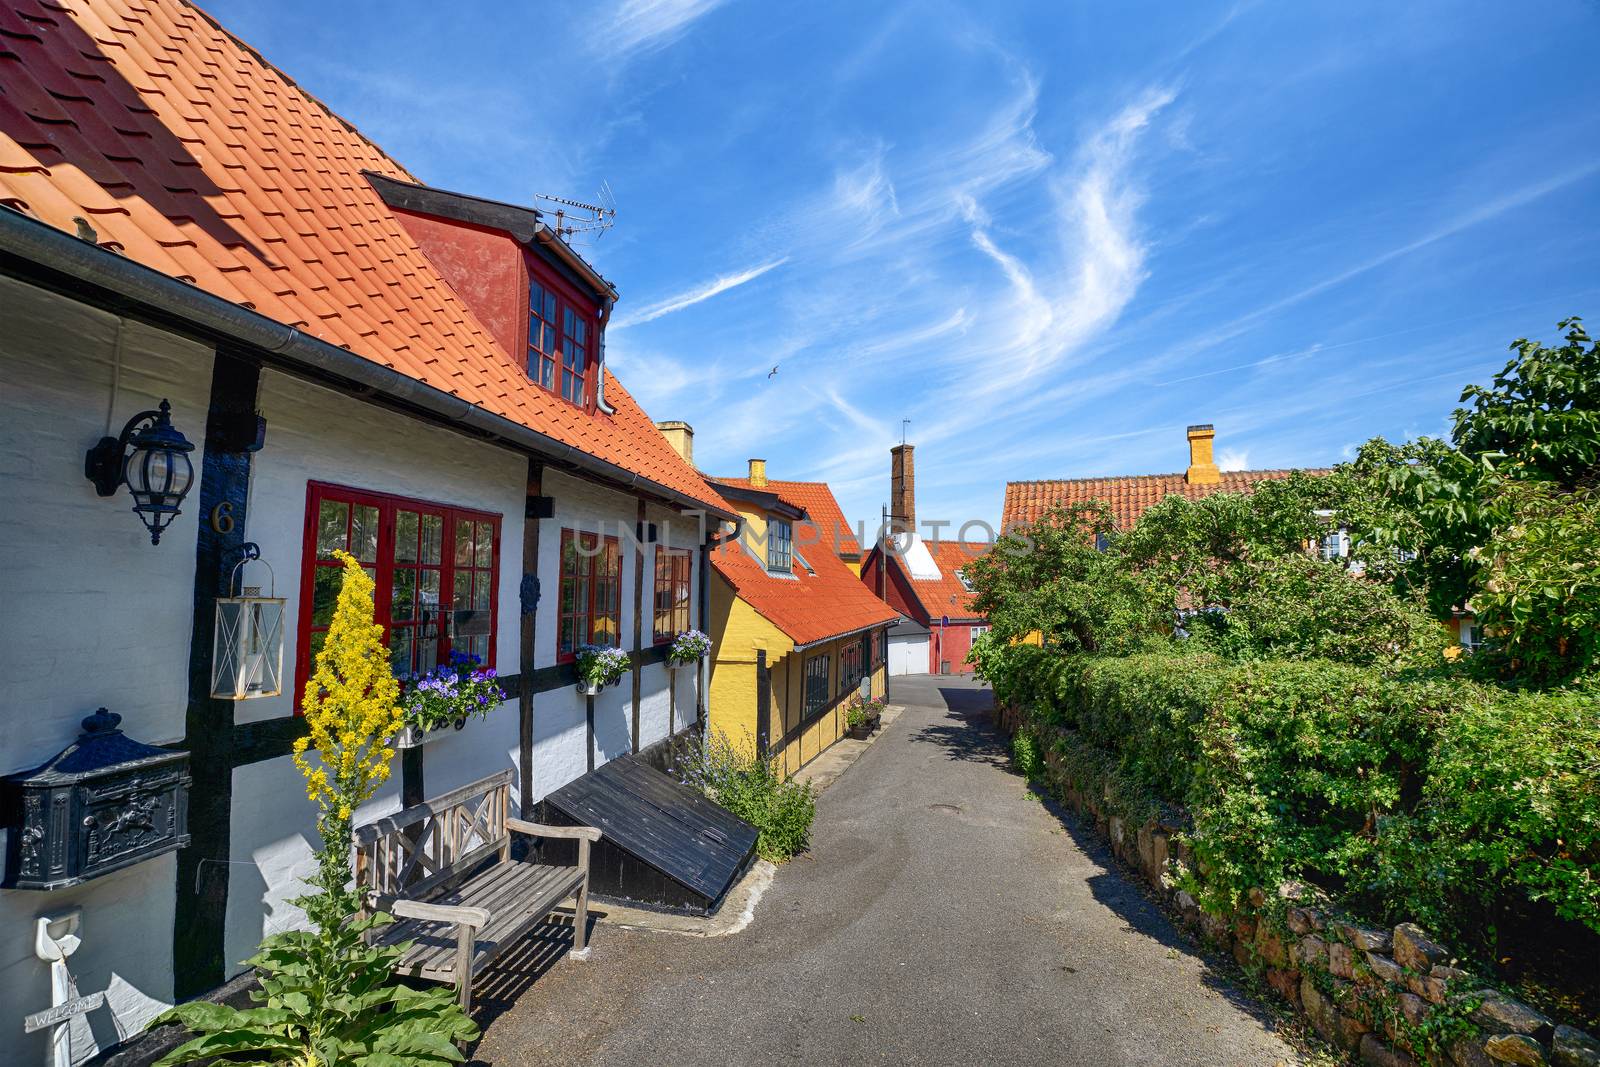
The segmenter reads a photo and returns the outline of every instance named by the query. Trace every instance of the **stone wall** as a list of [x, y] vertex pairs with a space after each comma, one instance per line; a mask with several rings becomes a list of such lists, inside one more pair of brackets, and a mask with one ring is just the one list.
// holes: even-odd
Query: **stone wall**
[[[1381, 930], [1351, 921], [1330, 901], [1308, 886], [1286, 885], [1271, 895], [1253, 890], [1248, 908], [1225, 918], [1206, 913], [1183, 887], [1201, 874], [1182, 839], [1182, 813], [1134, 827], [1108, 810], [1105, 798], [1086, 794], [1071, 782], [1055, 755], [1050, 729], [1028, 725], [1044, 751], [1045, 775], [1055, 794], [1108, 837], [1114, 853], [1175, 909], [1182, 921], [1215, 946], [1228, 952], [1306, 1019], [1322, 1038], [1373, 1067], [1498, 1067], [1503, 1064], [1600, 1067], [1600, 1041], [1577, 1028], [1564, 1025], [1478, 981], [1439, 944], [1412, 922]], [[1025, 718], [1017, 708], [997, 708], [994, 721], [1009, 735], [1025, 727]]]

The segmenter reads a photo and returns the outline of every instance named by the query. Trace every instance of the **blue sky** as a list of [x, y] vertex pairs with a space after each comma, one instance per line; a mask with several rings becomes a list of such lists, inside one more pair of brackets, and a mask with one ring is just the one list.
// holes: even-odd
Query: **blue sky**
[[828, 480], [851, 517], [874, 520], [888, 492], [888, 449], [911, 419], [921, 518], [997, 520], [1006, 480], [1182, 470], [1186, 423], [1214, 422], [1223, 466], [1278, 467], [1334, 463], [1368, 437], [1442, 433], [1464, 382], [1488, 380], [1517, 336], [1551, 338], [1567, 313], [1600, 317], [1600, 68], [1588, 60], [1600, 35], [1600, 5], [1588, 0], [1526, 4], [865, 3], [645, 0], [526, 4], [222, 0], [207, 9], [431, 184], [526, 204], [536, 191], [589, 199], [608, 181], [620, 210], [615, 229], [581, 249], [622, 291], [607, 350], [612, 365], [654, 418], [691, 421], [703, 470], [739, 474], [747, 456], [766, 457], [771, 476]]

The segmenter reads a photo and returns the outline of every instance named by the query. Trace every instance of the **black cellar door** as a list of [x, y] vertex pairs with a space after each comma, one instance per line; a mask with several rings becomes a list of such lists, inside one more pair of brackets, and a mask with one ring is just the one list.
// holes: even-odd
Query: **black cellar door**
[[[542, 803], [542, 820], [555, 825], [588, 825], [604, 834], [591, 853], [591, 893], [600, 899], [700, 914], [712, 913], [755, 856], [757, 830], [700, 794], [632, 755], [617, 758], [548, 795]], [[575, 855], [576, 844], [552, 839], [544, 845], [549, 862], [570, 862]]]

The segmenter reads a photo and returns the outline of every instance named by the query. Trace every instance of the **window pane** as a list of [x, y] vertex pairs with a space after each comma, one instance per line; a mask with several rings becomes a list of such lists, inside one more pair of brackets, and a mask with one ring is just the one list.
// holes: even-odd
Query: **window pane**
[[457, 569], [454, 575], [452, 598], [452, 608], [457, 611], [468, 610], [472, 607], [473, 579], [473, 572], [469, 570]]
[[435, 564], [441, 562], [443, 518], [437, 515], [424, 514], [421, 518], [421, 541], [419, 555], [420, 562]]
[[317, 557], [324, 559], [331, 558], [333, 550], [348, 548], [348, 529], [349, 505], [343, 502], [325, 500], [320, 503], [318, 524], [317, 547]]
[[566, 654], [574, 651], [573, 632], [575, 619], [570, 616], [562, 616], [560, 623], [558, 649], [560, 653]]
[[391, 612], [392, 621], [398, 623], [410, 621], [415, 618], [414, 604], [416, 589], [416, 571], [406, 568], [395, 568]]
[[379, 526], [379, 508], [369, 505], [356, 505], [352, 513], [351, 552], [360, 561], [369, 563], [377, 561]]
[[409, 627], [397, 627], [392, 629], [389, 638], [389, 644], [391, 652], [391, 669], [398, 674], [409, 674], [415, 672], [414, 649], [414, 630]]
[[314, 580], [312, 625], [319, 628], [328, 626], [331, 622], [335, 605], [342, 580], [342, 573], [339, 567], [319, 567], [315, 568]]
[[418, 539], [418, 515], [415, 511], [399, 510], [396, 516], [396, 528], [395, 561], [400, 562], [413, 562], [417, 561]]
[[487, 522], [479, 522], [476, 527], [476, 566], [483, 568], [492, 567], [493, 533], [492, 524]]
[[490, 575], [488, 571], [483, 570], [475, 572], [473, 580], [473, 601], [472, 606], [475, 610], [486, 611], [490, 609]]
[[458, 566], [470, 566], [473, 559], [472, 537], [473, 533], [473, 525], [469, 520], [461, 519], [455, 522], [454, 563]]
[[439, 664], [439, 653], [437, 636], [433, 633], [419, 633], [416, 642], [416, 653], [415, 660], [419, 671], [425, 671]]

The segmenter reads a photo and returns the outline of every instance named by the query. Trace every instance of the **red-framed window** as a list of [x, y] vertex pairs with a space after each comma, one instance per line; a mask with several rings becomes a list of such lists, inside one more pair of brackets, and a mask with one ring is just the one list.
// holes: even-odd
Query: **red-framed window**
[[350, 551], [374, 579], [375, 619], [384, 629], [394, 671], [400, 675], [419, 673], [448, 661], [452, 650], [476, 656], [487, 665], [494, 664], [501, 515], [324, 483], [310, 482], [308, 490], [297, 649], [296, 706], [331, 621], [341, 581], [334, 550]]
[[559, 348], [557, 332], [559, 325], [557, 298], [555, 292], [533, 279], [530, 284], [527, 370], [531, 381], [547, 390], [555, 392], [555, 371]]
[[863, 674], [863, 642], [847, 642], [840, 650], [839, 693], [843, 694], [858, 686]]
[[586, 644], [620, 647], [621, 559], [618, 539], [613, 536], [602, 537], [596, 533], [562, 529], [557, 653], [558, 662], [573, 662], [579, 647]]
[[528, 260], [529, 278], [527, 334], [528, 339], [527, 372], [532, 382], [579, 407], [588, 408], [595, 393], [592, 380], [597, 364], [595, 352], [599, 331], [597, 310], [592, 302], [530, 254]]
[[660, 644], [672, 641], [678, 634], [688, 630], [690, 625], [691, 581], [691, 556], [690, 551], [657, 546], [655, 559], [654, 610], [654, 642]]

